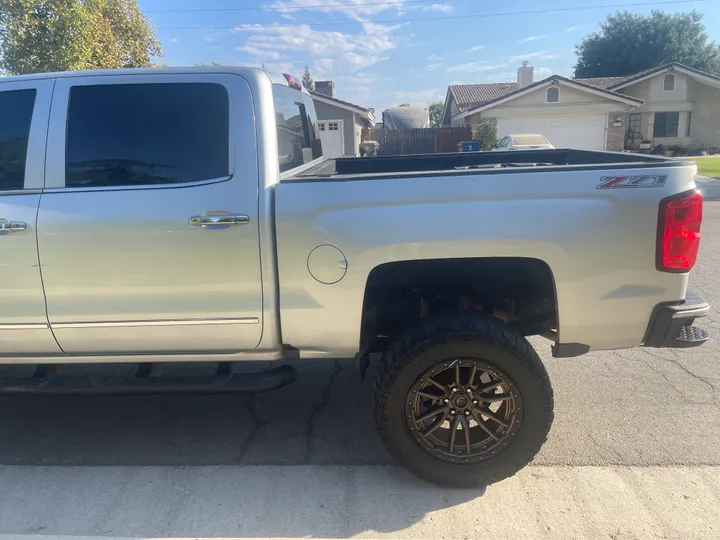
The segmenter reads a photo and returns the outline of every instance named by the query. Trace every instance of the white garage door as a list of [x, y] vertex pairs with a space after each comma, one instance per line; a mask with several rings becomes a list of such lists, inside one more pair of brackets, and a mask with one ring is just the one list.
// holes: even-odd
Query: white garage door
[[342, 120], [332, 120], [328, 121], [323, 121], [319, 122], [320, 137], [322, 144], [323, 156], [333, 158], [340, 157], [344, 154], [343, 149], [343, 124]]
[[568, 148], [601, 150], [605, 148], [606, 115], [583, 115], [585, 116], [517, 118], [498, 119], [497, 124], [498, 138], [512, 134], [542, 134], [557, 148]]

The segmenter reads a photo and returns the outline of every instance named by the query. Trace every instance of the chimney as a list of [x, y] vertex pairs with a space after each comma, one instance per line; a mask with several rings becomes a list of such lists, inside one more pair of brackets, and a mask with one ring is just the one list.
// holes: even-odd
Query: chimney
[[521, 89], [530, 85], [534, 83], [534, 68], [530, 66], [528, 61], [523, 61], [521, 67], [517, 71], [517, 77], [518, 89]]
[[329, 97], [334, 97], [334, 81], [315, 81], [314, 86], [317, 93], [323, 94]]

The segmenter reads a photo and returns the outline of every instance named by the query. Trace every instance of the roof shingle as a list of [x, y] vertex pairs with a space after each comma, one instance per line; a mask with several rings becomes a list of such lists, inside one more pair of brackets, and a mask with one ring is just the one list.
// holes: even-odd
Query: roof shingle
[[518, 88], [517, 82], [509, 82], [507, 83], [500, 83], [478, 84], [454, 85], [450, 86], [450, 90], [460, 113], [480, 106], [490, 101], [503, 97], [516, 91]]

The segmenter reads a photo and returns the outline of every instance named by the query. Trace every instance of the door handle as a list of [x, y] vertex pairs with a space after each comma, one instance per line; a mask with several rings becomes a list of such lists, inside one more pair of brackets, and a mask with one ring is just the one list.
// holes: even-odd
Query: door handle
[[226, 228], [233, 225], [240, 225], [249, 223], [249, 216], [243, 215], [230, 214], [225, 212], [207, 212], [201, 215], [191, 217], [189, 220], [190, 225], [195, 226], [201, 226], [204, 228], [211, 228], [215, 229]]
[[15, 232], [22, 231], [26, 230], [27, 226], [25, 222], [15, 221], [0, 221], [0, 231], [5, 232], [5, 231], [10, 232]]

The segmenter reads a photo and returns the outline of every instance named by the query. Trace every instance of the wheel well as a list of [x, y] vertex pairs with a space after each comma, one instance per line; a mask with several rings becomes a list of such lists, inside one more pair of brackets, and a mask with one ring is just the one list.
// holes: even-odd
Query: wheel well
[[552, 272], [546, 263], [535, 258], [478, 258], [405, 261], [385, 264], [374, 268], [368, 278], [364, 298], [360, 346], [361, 352], [382, 351], [394, 337], [425, 316], [445, 310], [476, 311], [486, 312], [506, 321], [524, 335], [541, 334], [557, 328], [557, 302]]

